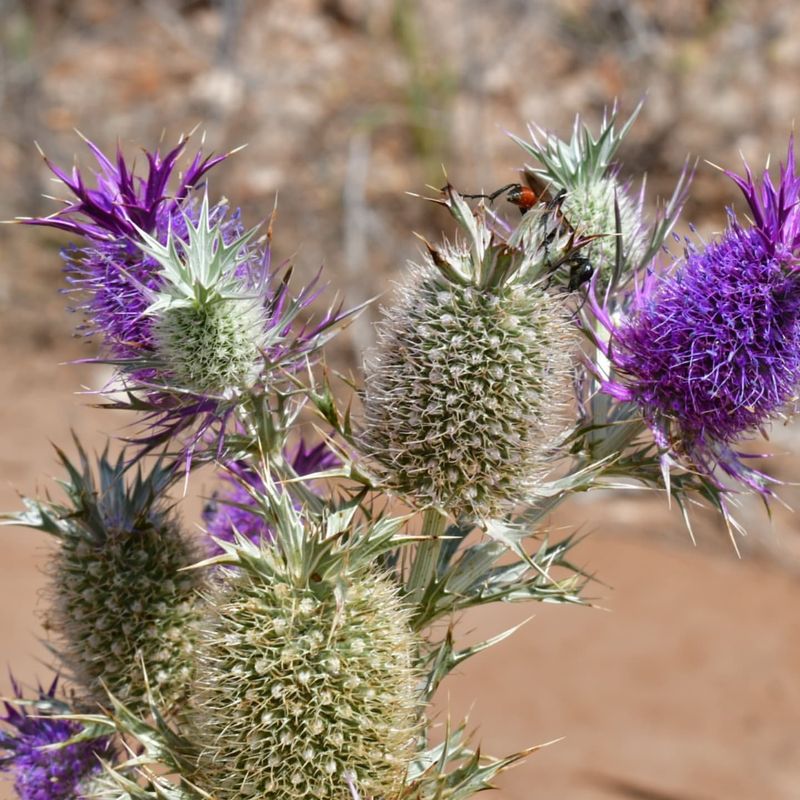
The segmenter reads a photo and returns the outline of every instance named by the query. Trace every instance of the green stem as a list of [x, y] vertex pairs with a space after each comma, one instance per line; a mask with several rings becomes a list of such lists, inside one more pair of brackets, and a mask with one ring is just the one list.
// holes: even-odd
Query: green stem
[[270, 469], [276, 478], [283, 483], [291, 495], [318, 514], [322, 513], [325, 503], [320, 497], [310, 490], [291, 465], [284, 457], [283, 452], [287, 436], [286, 419], [276, 424], [266, 398], [250, 396], [244, 399], [239, 411], [242, 421], [246, 428], [256, 440], [256, 446], [251, 452], [256, 460], [266, 457]]
[[413, 563], [411, 567], [406, 585], [406, 589], [413, 603], [436, 578], [439, 557], [442, 545], [442, 536], [446, 529], [447, 516], [436, 508], [430, 508], [425, 511], [423, 519], [423, 533], [427, 538], [417, 546]]

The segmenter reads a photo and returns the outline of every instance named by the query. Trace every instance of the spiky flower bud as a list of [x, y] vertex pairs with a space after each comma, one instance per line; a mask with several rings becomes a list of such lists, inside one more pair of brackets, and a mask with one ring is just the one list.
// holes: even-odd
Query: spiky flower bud
[[618, 132], [615, 128], [617, 109], [604, 116], [597, 138], [577, 116], [570, 141], [564, 141], [539, 128], [530, 127], [531, 142], [512, 137], [538, 164], [526, 168], [549, 187], [551, 194], [563, 193], [562, 210], [568, 221], [586, 235], [597, 237], [581, 252], [600, 274], [600, 282], [604, 285], [617, 260], [617, 252], [619, 247], [623, 266], [633, 269], [640, 264], [650, 249], [643, 214], [643, 197], [631, 197], [628, 185], [620, 181], [613, 160], [618, 147], [639, 113], [640, 105]]
[[183, 702], [192, 673], [194, 624], [198, 615], [196, 595], [201, 579], [199, 572], [181, 570], [198, 560], [194, 546], [167, 509], [164, 492], [174, 478], [174, 471], [158, 463], [147, 476], [139, 472], [126, 485], [124, 456], [113, 463], [103, 453], [95, 475], [84, 452], [80, 450], [81, 469], [76, 469], [63, 453], [59, 453], [70, 479], [62, 483], [70, 501], [65, 505], [27, 501], [28, 511], [15, 517], [14, 522], [47, 531], [60, 539], [60, 546], [49, 568], [51, 606], [46, 615], [46, 627], [57, 636], [57, 650], [84, 703], [106, 703], [108, 692], [134, 706], [146, 698], [145, 671], [156, 696], [166, 709]]
[[[103, 352], [116, 359], [131, 359], [152, 346], [151, 320], [144, 314], [148, 304], [143, 288], [150, 290], [160, 285], [156, 262], [144, 255], [136, 243], [141, 229], [163, 242], [169, 234], [185, 234], [185, 213], [193, 214], [194, 196], [208, 171], [229, 155], [204, 157], [199, 150], [183, 173], [178, 173], [178, 163], [188, 144], [190, 137], [182, 136], [176, 147], [165, 154], [145, 150], [143, 162], [147, 164], [147, 176], [137, 170], [137, 164], [127, 161], [119, 148], [114, 156], [107, 157], [92, 141], [85, 140], [97, 163], [94, 187], [87, 184], [86, 175], [75, 166], [70, 172], [61, 169], [45, 157], [45, 161], [61, 184], [71, 195], [55, 213], [24, 221], [30, 224], [52, 227], [78, 235], [83, 241], [79, 246], [66, 248], [63, 253], [71, 296], [82, 298], [74, 309], [82, 312], [83, 320], [78, 332], [100, 338]], [[228, 225], [230, 237], [240, 233], [239, 219], [233, 217]], [[215, 214], [225, 213], [223, 204], [214, 209]]]
[[487, 518], [529, 495], [550, 467], [547, 456], [561, 427], [560, 410], [565, 401], [574, 342], [563, 295], [548, 293], [537, 279], [549, 269], [549, 259], [563, 255], [557, 232], [546, 233], [545, 220], [532, 213], [506, 241], [491, 233], [480, 210], [476, 219], [453, 191], [446, 202], [473, 240], [431, 252], [426, 264], [414, 267], [396, 305], [384, 310], [377, 349], [366, 367], [364, 447], [385, 470], [388, 483], [395, 491], [469, 518]]
[[[567, 218], [576, 222], [587, 235], [599, 235], [585, 249], [584, 254], [602, 275], [607, 275], [615, 263], [617, 257], [618, 239], [621, 244], [623, 263], [637, 265], [641, 262], [647, 246], [643, 224], [641, 204], [631, 196], [628, 190], [618, 179], [616, 175], [610, 174], [598, 178], [594, 181], [577, 185], [567, 192], [562, 208]], [[617, 230], [617, 209], [619, 214], [619, 236], [615, 235]]]
[[279, 380], [286, 370], [304, 369], [317, 352], [356, 313], [333, 305], [315, 325], [303, 325], [297, 318], [321, 293], [316, 279], [297, 293], [289, 287], [291, 268], [270, 269], [270, 227], [263, 240], [255, 240], [256, 228], [245, 231], [239, 210], [230, 208], [226, 200], [210, 205], [204, 175], [229, 155], [203, 157], [198, 151], [183, 174], [177, 174], [177, 163], [187, 144], [185, 136], [167, 155], [145, 151], [147, 174], [143, 176], [118, 150], [115, 158], [106, 157], [92, 142], [86, 141], [99, 166], [92, 186], [76, 167], [69, 173], [46, 160], [57, 180], [73, 195], [56, 214], [25, 220], [29, 224], [53, 227], [79, 235], [84, 241], [64, 251], [67, 278], [84, 318], [78, 331], [102, 339], [98, 362], [112, 364], [116, 372], [107, 389], [115, 393], [109, 407], [148, 412], [143, 433], [134, 440], [145, 452], [178, 443], [188, 458], [201, 447], [221, 453], [225, 434], [243, 394]]
[[410, 612], [400, 598], [397, 584], [359, 555], [359, 540], [374, 560], [374, 544], [382, 534], [374, 530], [343, 545], [329, 523], [319, 528], [301, 519], [286, 495], [279, 496], [282, 517], [269, 519], [279, 545], [262, 549], [242, 538], [237, 545], [222, 544], [228, 552], [236, 554], [236, 570], [226, 570], [209, 603], [197, 651], [198, 692], [185, 734], [201, 748], [193, 783], [220, 800], [302, 798], [306, 800], [346, 800], [348, 775], [363, 797], [394, 797], [400, 789], [414, 748], [419, 706], [419, 677], [413, 665], [420, 643], [409, 626]]
[[228, 395], [253, 384], [263, 367], [263, 352], [267, 344], [267, 320], [262, 291], [256, 291], [257, 277], [246, 244], [256, 233], [255, 227], [228, 243], [225, 239], [222, 220], [211, 222], [208, 199], [205, 195], [196, 224], [185, 216], [186, 240], [171, 233], [165, 246], [145, 231], [140, 230], [142, 250], [160, 265], [163, 287], [152, 293], [152, 301], [146, 313], [154, 318], [155, 355], [161, 378], [166, 384], [199, 395]]

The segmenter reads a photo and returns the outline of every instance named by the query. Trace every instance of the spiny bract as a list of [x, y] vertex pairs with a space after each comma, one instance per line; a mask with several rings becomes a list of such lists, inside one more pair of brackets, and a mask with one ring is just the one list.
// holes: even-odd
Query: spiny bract
[[256, 797], [262, 800], [296, 798], [307, 800], [345, 800], [349, 797], [348, 776], [364, 797], [394, 797], [401, 788], [414, 743], [418, 704], [417, 677], [411, 663], [417, 643], [409, 627], [409, 614], [390, 579], [368, 568], [304, 586], [247, 568], [230, 575], [213, 600], [198, 649], [199, 694], [193, 725], [202, 748], [194, 783], [221, 800]]
[[136, 774], [131, 774], [132, 770], [121, 772], [113, 771], [105, 772], [87, 781], [81, 786], [78, 796], [69, 800], [167, 800], [197, 800], [197, 795], [187, 789], [165, 780], [155, 786], [151, 778], [144, 786], [140, 777], [138, 782]]
[[[489, 232], [482, 212], [475, 217], [453, 193], [447, 202], [473, 238], [473, 243], [432, 249], [427, 265], [414, 267], [396, 306], [384, 309], [377, 350], [366, 366], [364, 447], [386, 471], [388, 484], [398, 493], [472, 519], [495, 516], [504, 507], [526, 499], [551, 466], [548, 457], [561, 426], [560, 411], [565, 402], [574, 341], [563, 296], [546, 292], [540, 279], [550, 266], [537, 232], [543, 228], [530, 212], [531, 220], [521, 224], [524, 235], [512, 234], [506, 242]], [[550, 252], [559, 255], [559, 241], [553, 238]]]
[[51, 607], [46, 614], [45, 626], [57, 635], [58, 653], [78, 688], [83, 703], [107, 703], [107, 691], [130, 705], [146, 702], [144, 667], [155, 695], [163, 707], [170, 709], [184, 700], [190, 678], [200, 573], [183, 569], [198, 560], [194, 546], [165, 505], [164, 493], [173, 479], [174, 471], [158, 462], [145, 477], [140, 470], [127, 482], [124, 454], [113, 464], [104, 453], [94, 471], [81, 449], [81, 470], [76, 469], [63, 454], [59, 454], [70, 478], [62, 483], [70, 501], [65, 505], [27, 501], [28, 512], [18, 515], [14, 521], [47, 531], [60, 539], [60, 546], [49, 567]]

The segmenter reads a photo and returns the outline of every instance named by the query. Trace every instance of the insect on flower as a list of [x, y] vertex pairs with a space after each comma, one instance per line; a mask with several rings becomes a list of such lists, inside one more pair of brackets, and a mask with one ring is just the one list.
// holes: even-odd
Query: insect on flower
[[552, 196], [550, 185], [527, 169], [522, 172], [525, 183], [509, 183], [489, 194], [463, 194], [463, 198], [474, 199], [487, 199], [491, 204], [504, 194], [507, 201], [519, 208], [521, 214], [523, 215], [538, 205], [542, 204], [549, 210], [560, 213], [560, 208], [566, 196], [566, 192], [564, 188]]
[[[546, 232], [543, 240], [546, 249], [563, 229], [575, 234], [575, 227], [564, 215], [562, 207], [567, 195], [567, 190], [562, 188], [556, 193], [552, 193], [552, 186], [528, 169], [522, 171], [524, 183], [509, 183], [488, 194], [463, 194], [462, 197], [469, 199], [486, 199], [490, 204], [505, 194], [505, 200], [519, 208], [522, 216], [538, 206], [542, 211], [541, 224]], [[552, 275], [559, 267], [567, 266], [569, 270], [566, 288], [568, 292], [575, 292], [591, 280], [595, 270], [590, 258], [570, 252], [567, 256], [551, 263], [548, 272]]]

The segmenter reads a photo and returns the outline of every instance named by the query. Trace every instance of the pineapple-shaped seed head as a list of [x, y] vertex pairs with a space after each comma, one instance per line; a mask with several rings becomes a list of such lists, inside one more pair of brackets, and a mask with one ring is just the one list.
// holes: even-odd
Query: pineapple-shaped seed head
[[560, 258], [567, 262], [576, 242], [545, 209], [529, 212], [511, 235], [494, 234], [482, 208], [474, 215], [454, 191], [448, 190], [445, 202], [468, 233], [466, 242], [430, 249], [425, 264], [413, 267], [395, 306], [384, 309], [377, 347], [366, 366], [364, 445], [385, 473], [387, 482], [396, 492], [467, 518], [483, 520], [528, 497], [551, 467], [548, 455], [562, 426], [562, 411], [568, 392], [574, 337], [563, 295], [545, 290], [549, 272]]
[[[419, 676], [412, 665], [419, 643], [409, 627], [409, 612], [398, 594], [398, 585], [371, 562], [386, 534], [375, 528], [348, 536], [340, 516], [323, 522], [303, 520], [286, 495], [272, 494], [270, 502], [279, 513], [267, 513], [265, 521], [275, 532], [276, 543], [260, 547], [240, 537], [237, 545], [219, 541], [236, 567], [223, 572], [208, 605], [198, 649], [198, 691], [186, 734], [201, 747], [193, 783], [220, 800], [256, 797], [260, 800], [346, 800], [350, 797], [347, 780], [352, 780], [362, 797], [396, 797], [413, 754], [419, 711]], [[266, 493], [274, 491], [266, 478]]]
[[112, 462], [104, 452], [93, 470], [82, 448], [78, 469], [59, 451], [69, 479], [62, 482], [68, 498], [66, 503], [26, 501], [27, 511], [16, 516], [15, 521], [54, 534], [61, 542], [49, 568], [51, 606], [46, 615], [46, 627], [57, 636], [57, 650], [84, 703], [106, 703], [107, 692], [133, 706], [144, 703], [146, 695], [145, 674], [162, 707], [173, 708], [184, 701], [191, 676], [200, 572], [182, 570], [198, 559], [195, 548], [165, 505], [163, 494], [174, 478], [175, 470], [158, 462], [147, 475], [138, 469], [127, 482], [124, 455]]

